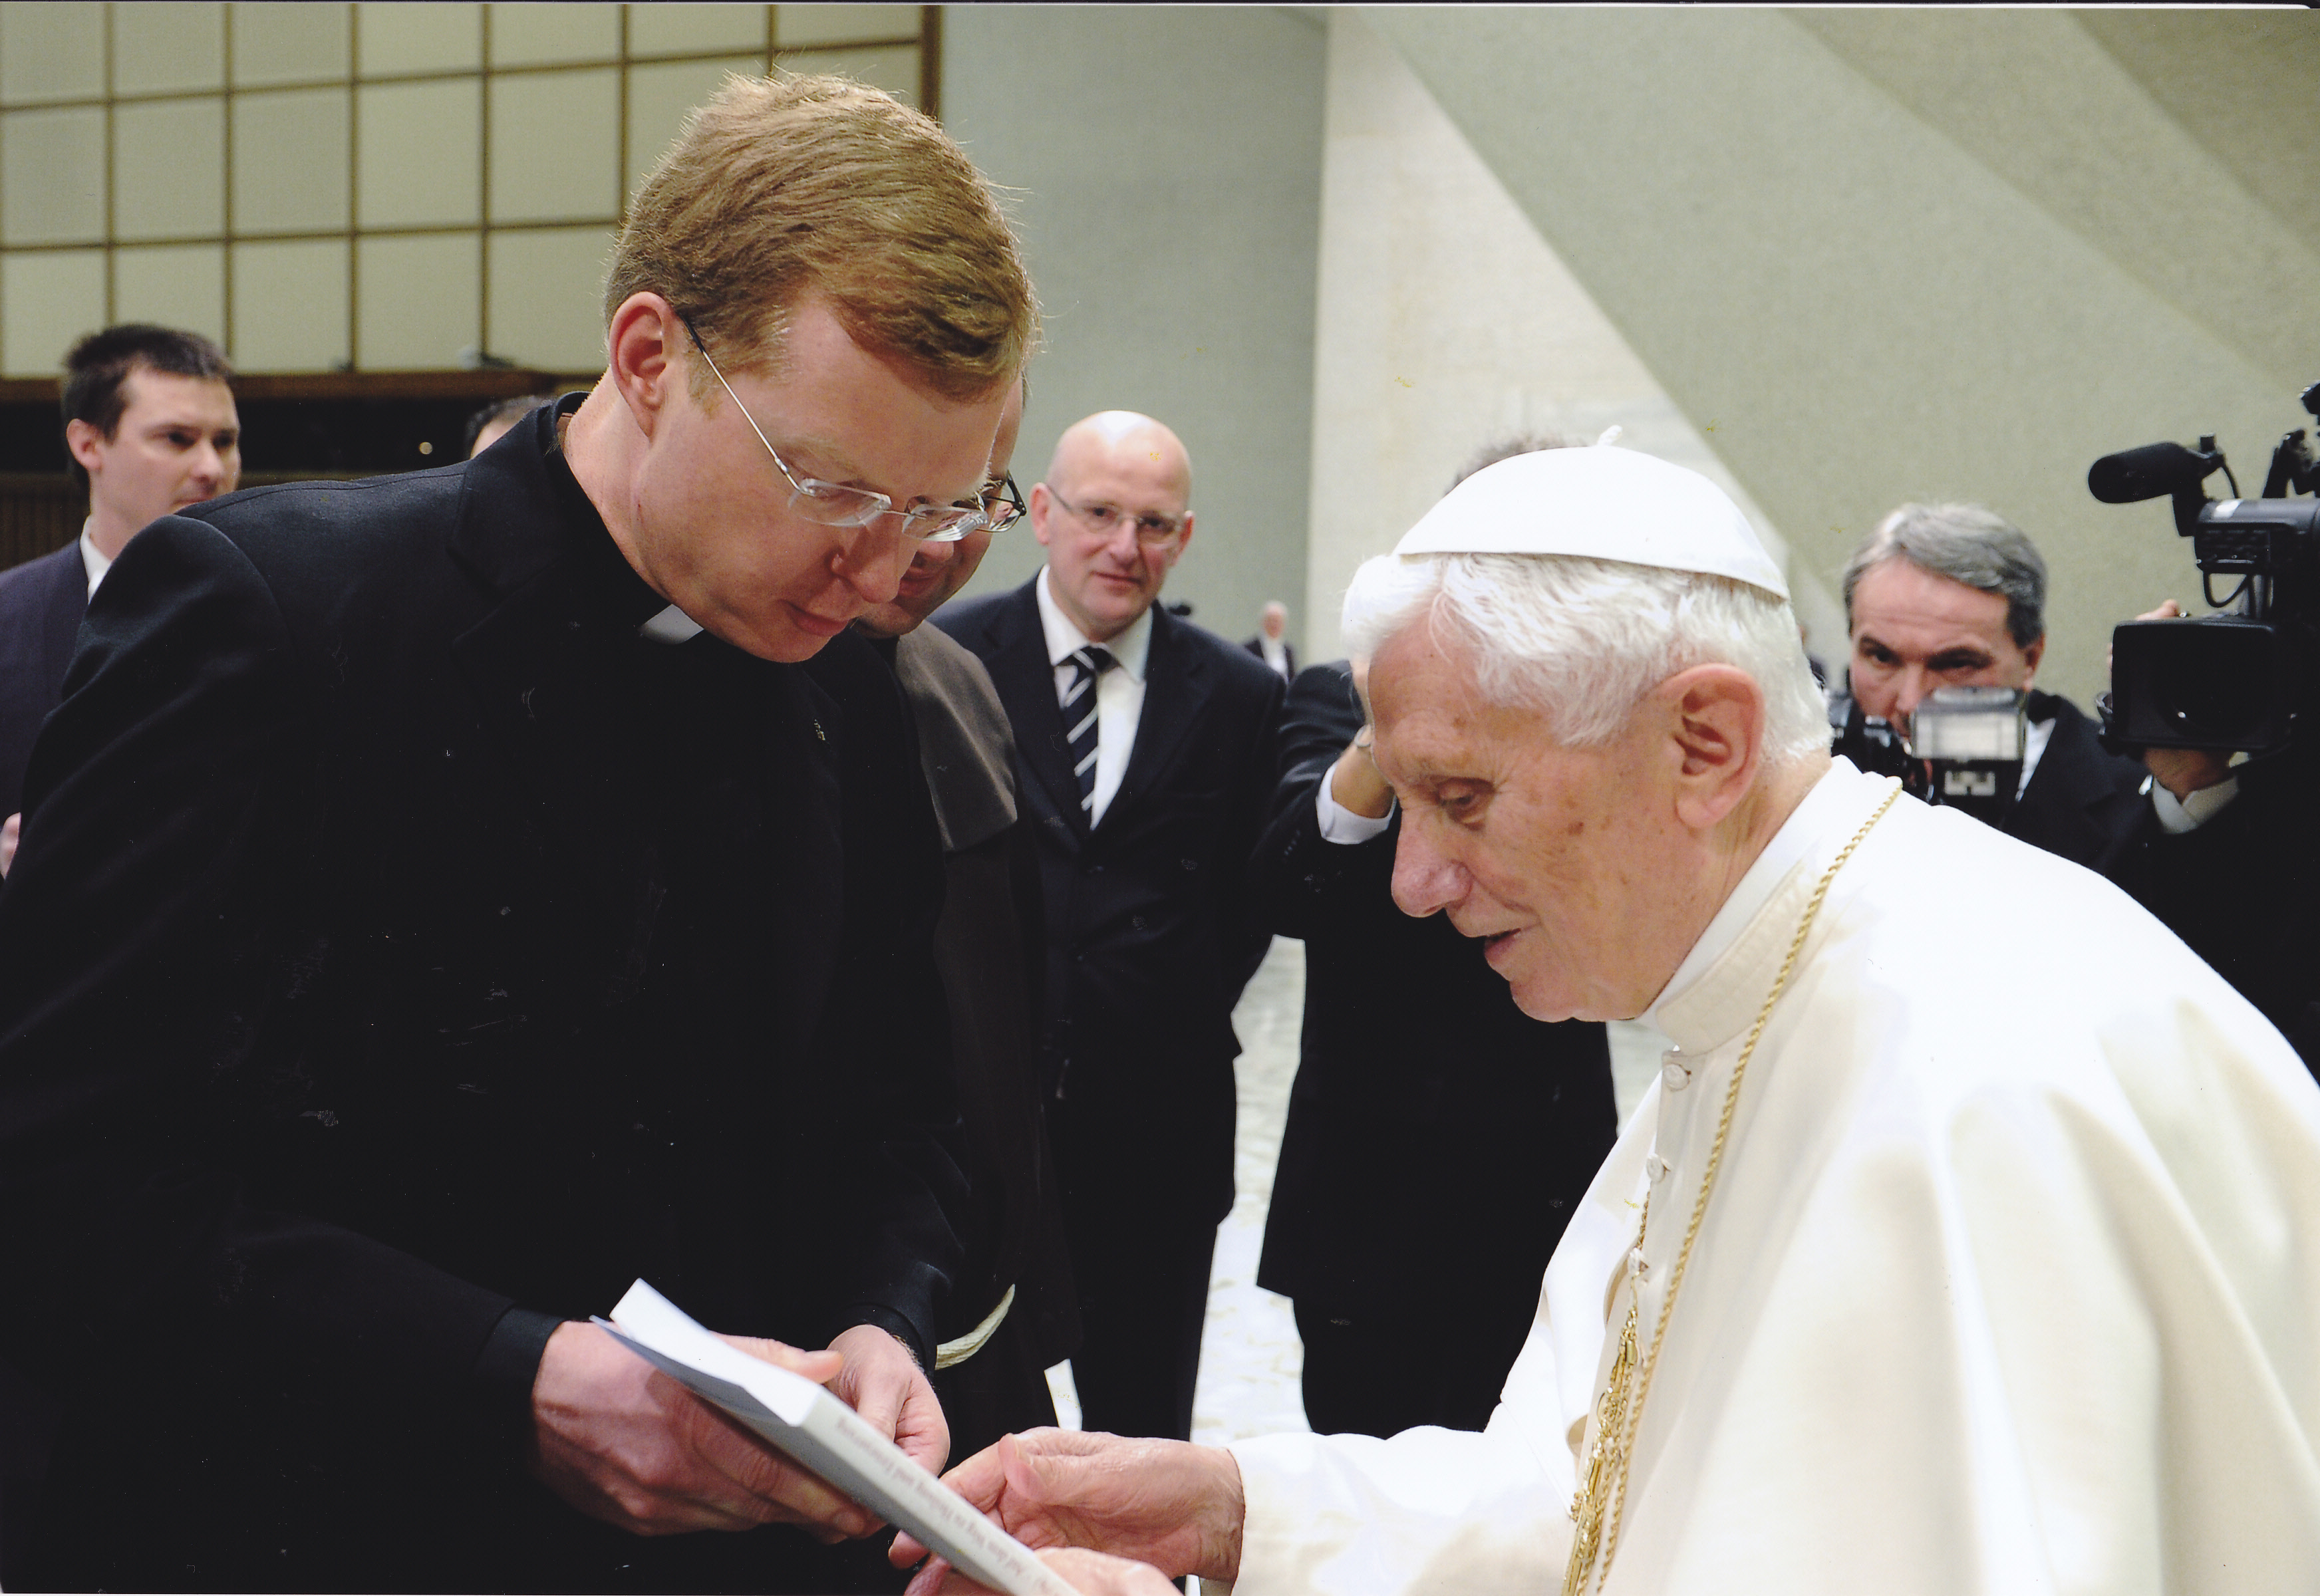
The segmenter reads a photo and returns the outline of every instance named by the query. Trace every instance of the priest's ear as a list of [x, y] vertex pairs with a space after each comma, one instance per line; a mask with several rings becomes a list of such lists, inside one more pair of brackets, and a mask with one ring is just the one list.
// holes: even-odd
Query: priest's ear
[[684, 350], [687, 337], [683, 322], [667, 301], [657, 294], [641, 291], [630, 296], [614, 313], [608, 327], [608, 369], [621, 397], [640, 431], [651, 438], [667, 404], [685, 394], [688, 372]]
[[1665, 739], [1662, 752], [1674, 781], [1677, 819], [1695, 831], [1710, 830], [1737, 807], [1755, 784], [1762, 766], [1767, 708], [1762, 688], [1745, 671], [1726, 664], [1708, 664], [1678, 673], [1655, 687], [1648, 701], [1657, 708], [1658, 732]]

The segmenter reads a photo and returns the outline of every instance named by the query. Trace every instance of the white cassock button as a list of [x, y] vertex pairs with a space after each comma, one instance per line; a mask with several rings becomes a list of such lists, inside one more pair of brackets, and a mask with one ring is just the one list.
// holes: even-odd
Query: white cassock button
[[1632, 1248], [1628, 1256], [1629, 1268], [1633, 1277], [1639, 1285], [1648, 1283], [1651, 1276], [1651, 1269], [1641, 1247]]
[[1647, 1156], [1645, 1162], [1645, 1170], [1649, 1182], [1655, 1185], [1663, 1180], [1668, 1174], [1671, 1166], [1665, 1159], [1654, 1152]]
[[1665, 1089], [1671, 1092], [1682, 1090], [1688, 1084], [1691, 1077], [1691, 1070], [1670, 1057], [1663, 1067], [1663, 1082]]

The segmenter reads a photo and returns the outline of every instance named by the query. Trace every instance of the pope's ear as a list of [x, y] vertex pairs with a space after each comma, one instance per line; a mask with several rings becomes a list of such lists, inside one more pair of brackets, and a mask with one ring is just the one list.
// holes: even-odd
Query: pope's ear
[[1662, 684], [1652, 695], [1663, 712], [1672, 759], [1677, 763], [1677, 812], [1684, 825], [1695, 830], [1709, 830], [1737, 807], [1754, 784], [1761, 766], [1766, 719], [1763, 692], [1747, 673], [1733, 666], [1712, 663], [1681, 672]]
[[684, 393], [688, 371], [682, 346], [687, 333], [669, 302], [655, 293], [640, 292], [627, 298], [614, 313], [608, 329], [609, 367], [616, 386], [639, 430], [651, 437], [662, 411]]

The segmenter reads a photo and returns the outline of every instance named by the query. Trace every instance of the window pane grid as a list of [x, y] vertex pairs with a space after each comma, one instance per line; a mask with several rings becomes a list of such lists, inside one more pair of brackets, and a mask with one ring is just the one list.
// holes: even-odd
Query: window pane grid
[[939, 6], [759, 6], [435, 5], [388, 13], [382, 5], [64, 1], [38, 7], [0, 5], [0, 171], [14, 143], [24, 169], [43, 174], [0, 211], [0, 378], [52, 376], [66, 344], [99, 322], [156, 316], [212, 334], [251, 373], [443, 369], [447, 327], [474, 329], [457, 363], [584, 370], [601, 359], [598, 309], [585, 285], [597, 277], [637, 182], [677, 130], [678, 120], [726, 71], [849, 70], [933, 110], [939, 50]]

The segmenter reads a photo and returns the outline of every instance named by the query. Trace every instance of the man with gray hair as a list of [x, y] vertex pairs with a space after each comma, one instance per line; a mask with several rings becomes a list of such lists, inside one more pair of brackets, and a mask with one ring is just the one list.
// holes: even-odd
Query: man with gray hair
[[1219, 1449], [1047, 1431], [1002, 1440], [949, 1477], [1083, 1589], [1165, 1593], [1159, 1573], [1196, 1573], [1252, 1596], [1281, 1591], [1859, 1592], [2272, 1591], [2320, 1589], [2320, 1089], [2258, 1011], [2104, 880], [1830, 757], [1782, 579], [1732, 503], [1702, 477], [1627, 450], [1599, 448], [1527, 455], [1478, 473], [1355, 577], [1345, 606], [1348, 647], [1369, 657], [1374, 756], [1402, 811], [1394, 893], [1411, 913], [1447, 913], [1536, 1018], [1639, 1018], [1665, 1039], [1663, 1061], [1547, 1266], [1536, 1322], [1486, 1432], [1266, 1437]]
[[1886, 720], [1906, 732], [1920, 702], [1941, 687], [1997, 685], [2026, 694], [2024, 756], [2013, 801], [2003, 812], [2002, 829], [2025, 841], [2096, 869], [2106, 869], [2126, 846], [2141, 817], [2148, 775], [2138, 762], [2103, 750], [2092, 722], [2067, 700], [2032, 687], [2045, 646], [2046, 564], [2028, 538], [2003, 518], [1977, 504], [1903, 504], [1882, 519], [1849, 560], [1842, 581], [1851, 642], [1851, 694], [1866, 715]]

